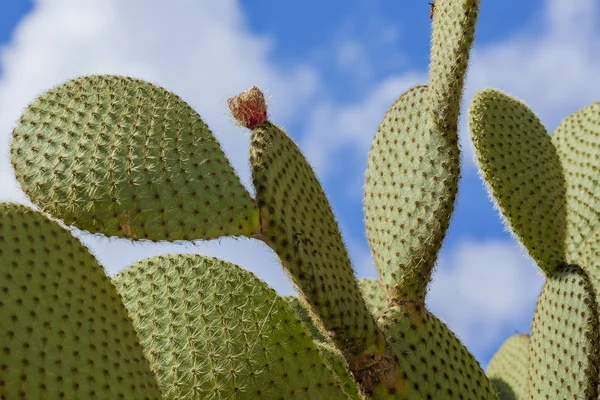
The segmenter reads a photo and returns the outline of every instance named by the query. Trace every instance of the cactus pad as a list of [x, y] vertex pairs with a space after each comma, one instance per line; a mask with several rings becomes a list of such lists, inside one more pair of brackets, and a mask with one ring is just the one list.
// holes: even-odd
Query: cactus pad
[[600, 346], [598, 308], [590, 282], [582, 269], [576, 266], [562, 266], [548, 277], [537, 303], [532, 329], [528, 370], [528, 385], [527, 390], [529, 398], [568, 399], [578, 399], [585, 400], [597, 398], [598, 370], [600, 363]]
[[496, 399], [495, 390], [478, 363], [460, 341], [444, 323], [428, 311], [421, 305], [407, 302], [391, 308], [380, 318], [379, 322], [386, 335], [391, 346], [398, 359], [403, 380], [403, 388], [393, 394], [377, 392], [373, 399], [402, 399], [489, 400]]
[[375, 320], [369, 312], [359, 290], [345, 245], [342, 240], [338, 225], [326, 196], [314, 172], [295, 143], [283, 130], [267, 121], [253, 130], [251, 140], [250, 159], [256, 195], [261, 214], [261, 236], [266, 243], [274, 249], [312, 309], [321, 319], [324, 326], [344, 352], [357, 354], [376, 343], [378, 330]]
[[361, 400], [366, 399], [361, 393], [349, 370], [348, 364], [341, 353], [333, 346], [329, 344], [321, 342], [316, 342], [318, 348], [322, 358], [333, 372], [334, 371], [342, 387], [349, 398], [349, 400]]
[[525, 400], [526, 396], [529, 347], [530, 340], [529, 335], [523, 334], [517, 334], [507, 339], [491, 360], [487, 370], [487, 375], [490, 379], [498, 392], [499, 400]]
[[456, 137], [439, 130], [431, 121], [428, 103], [428, 87], [418, 86], [406, 91], [386, 114], [374, 139], [369, 156], [366, 178], [364, 203], [367, 234], [374, 257], [376, 267], [391, 299], [409, 299], [422, 302], [425, 296], [427, 286], [452, 213], [458, 186], [459, 170], [459, 151]]
[[479, 0], [436, 0], [433, 15], [433, 25], [430, 67], [429, 71], [430, 79], [429, 104], [431, 108], [433, 120], [438, 128], [456, 137], [457, 125], [464, 82], [464, 78], [468, 65], [470, 51], [474, 41], [475, 31], [479, 9]]
[[232, 264], [212, 258], [193, 255], [172, 255], [149, 258], [131, 266], [114, 278], [141, 338], [142, 345], [155, 370], [166, 399], [319, 399], [346, 399], [335, 376], [320, 358], [319, 352], [309, 335], [285, 301], [252, 274]]
[[289, 306], [296, 314], [298, 318], [307, 329], [314, 340], [322, 342], [328, 340], [323, 334], [320, 329], [315, 322], [319, 322], [315, 318], [311, 316], [308, 307], [302, 304], [298, 298], [294, 296], [283, 296], [282, 298], [287, 301]]
[[86, 76], [69, 81], [44, 93], [26, 109], [13, 133], [12, 146], [12, 161], [18, 181], [34, 203], [66, 223], [94, 233], [137, 239], [172, 240], [210, 239], [226, 235], [250, 235], [258, 226], [258, 213], [252, 199], [241, 183], [210, 130], [193, 109], [177, 96], [148, 82], [117, 76]]
[[507, 219], [512, 229], [518, 236], [540, 268], [549, 274], [565, 260], [566, 217], [565, 212], [565, 184], [560, 159], [543, 125], [525, 104], [497, 90], [487, 89], [476, 94], [472, 101], [470, 109], [470, 127], [476, 154], [484, 177], [502, 213]]
[[580, 264], [581, 254], [587, 250], [582, 246], [594, 232], [600, 232], [600, 170], [600, 102], [596, 102], [570, 115], [559, 125], [553, 134], [551, 139], [556, 148], [562, 164], [566, 186], [567, 230], [567, 253], [569, 257], [566, 262]]
[[156, 380], [145, 357], [132, 323], [118, 293], [102, 268], [84, 246], [66, 230], [38, 212], [21, 205], [3, 203], [0, 207], [0, 334], [2, 345], [0, 351], [0, 399], [162, 399]]

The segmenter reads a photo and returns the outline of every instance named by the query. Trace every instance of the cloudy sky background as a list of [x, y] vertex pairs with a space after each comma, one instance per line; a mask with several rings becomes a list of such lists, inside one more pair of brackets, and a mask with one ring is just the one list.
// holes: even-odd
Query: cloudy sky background
[[[269, 97], [271, 119], [286, 128], [314, 166], [333, 205], [359, 277], [376, 277], [365, 236], [361, 202], [368, 149], [380, 121], [390, 104], [412, 85], [427, 82], [430, 33], [428, 0], [344, 0], [289, 2], [274, 0], [251, 1], [219, 0], [130, 1], [106, 0], [13, 0], [0, 3], [0, 201], [27, 202], [14, 180], [8, 157], [10, 133], [23, 108], [43, 91], [69, 79], [86, 74], [121, 74], [149, 80], [176, 93], [193, 106], [210, 126], [245, 183], [249, 186], [248, 145], [249, 133], [235, 125], [226, 110], [226, 99], [256, 83]], [[496, 87], [523, 100], [539, 115], [551, 132], [566, 115], [600, 98], [600, 4], [595, 0], [483, 0], [464, 104], [483, 87]], [[543, 282], [541, 274], [505, 229], [478, 176], [464, 119], [460, 131], [463, 154], [463, 171], [457, 208], [429, 291], [428, 306], [456, 332], [485, 367], [493, 353], [509, 335], [529, 331], [536, 299]], [[294, 290], [270, 249], [256, 241], [227, 239], [186, 245], [133, 243], [73, 232], [87, 244], [112, 275], [137, 259], [169, 252], [190, 252], [220, 256], [252, 271], [284, 295]]]

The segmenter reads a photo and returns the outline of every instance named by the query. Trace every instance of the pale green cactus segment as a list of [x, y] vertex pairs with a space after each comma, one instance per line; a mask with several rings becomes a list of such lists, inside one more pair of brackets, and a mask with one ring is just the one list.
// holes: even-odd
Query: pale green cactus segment
[[547, 275], [565, 261], [566, 214], [565, 201], [565, 183], [560, 159], [547, 131], [534, 113], [523, 103], [497, 90], [487, 89], [476, 94], [472, 101], [469, 112], [469, 123], [476, 154], [483, 176], [500, 210], [508, 222], [512, 230], [519, 238], [538, 265]]
[[586, 250], [583, 246], [586, 241], [591, 245], [587, 239], [595, 232], [600, 232], [600, 167], [600, 102], [596, 102], [568, 116], [557, 128], [553, 134], [551, 139], [556, 148], [562, 164], [566, 186], [567, 231], [566, 240], [568, 258], [566, 262], [579, 265], [581, 256]]
[[173, 93], [145, 81], [117, 76], [100, 75], [77, 78], [51, 89], [39, 97], [24, 111], [13, 133], [11, 152], [13, 165], [17, 178], [26, 194], [43, 210], [71, 225], [95, 233], [134, 239], [165, 240], [184, 240], [207, 239], [228, 235], [249, 236], [258, 226], [258, 210], [207, 126], [190, 106]]
[[380, 281], [375, 279], [360, 278], [357, 281], [362, 294], [372, 315], [377, 318], [388, 308], [388, 300]]
[[267, 121], [254, 129], [251, 136], [250, 159], [253, 181], [261, 214], [261, 228], [260, 237], [275, 251], [314, 313], [319, 316], [324, 327], [333, 337], [338, 347], [346, 354], [359, 354], [367, 348], [385, 346], [385, 343], [380, 343], [377, 326], [362, 297], [337, 223], [327, 198], [314, 172], [296, 144], [284, 131]]
[[408, 299], [419, 302], [423, 301], [435, 262], [450, 220], [458, 187], [459, 171], [459, 150], [456, 137], [438, 129], [431, 120], [427, 86], [416, 86], [403, 94], [389, 109], [379, 127], [369, 154], [364, 197], [365, 220], [368, 238], [377, 269], [391, 299]]
[[471, 48], [474, 41], [475, 31], [479, 10], [479, 0], [435, 0], [434, 5], [431, 56], [429, 72], [430, 80], [429, 103], [432, 117], [437, 127], [451, 135], [457, 136], [457, 126], [465, 75], [467, 70]]
[[116, 276], [114, 281], [123, 298], [141, 338], [141, 344], [156, 373], [166, 399], [220, 399], [347, 399], [334, 374], [325, 364], [313, 340], [284, 300], [251, 273], [225, 261], [196, 255], [170, 255], [149, 258], [131, 266]]
[[65, 229], [42, 214], [22, 205], [6, 203], [0, 205], [0, 327], [0, 399], [162, 399], [156, 379], [139, 343], [136, 332], [119, 295], [103, 269], [85, 247]]
[[600, 341], [598, 307], [589, 279], [580, 267], [565, 264], [548, 276], [537, 303], [532, 327], [528, 368], [527, 391], [529, 399], [596, 399], [598, 395], [598, 365], [600, 365]]
[[310, 308], [303, 305], [297, 297], [293, 296], [282, 296], [283, 299], [286, 300], [289, 306], [296, 314], [298, 318], [307, 329], [314, 340], [317, 341], [323, 342], [328, 340], [321, 328], [316, 324], [319, 323], [318, 319], [310, 315]]
[[495, 389], [476, 360], [449, 328], [422, 305], [408, 302], [390, 308], [378, 321], [386, 335], [389, 343], [397, 357], [404, 385], [392, 393], [381, 391], [375, 393], [371, 399], [407, 399], [488, 400], [497, 399]]
[[528, 334], [517, 334], [507, 339], [491, 360], [486, 372], [497, 391], [500, 400], [525, 400], [527, 384], [529, 346], [530, 340]]
[[322, 358], [333, 372], [334, 371], [342, 387], [350, 400], [365, 400], [367, 399], [361, 392], [350, 371], [347, 363], [340, 351], [330, 344], [322, 342], [316, 342], [318, 348]]
[[590, 236], [587, 242], [583, 247], [585, 250], [580, 260], [582, 269], [586, 271], [586, 273], [590, 280], [590, 282], [594, 289], [596, 301], [599, 307], [598, 313], [600, 317], [600, 229], [594, 233], [596, 234]]

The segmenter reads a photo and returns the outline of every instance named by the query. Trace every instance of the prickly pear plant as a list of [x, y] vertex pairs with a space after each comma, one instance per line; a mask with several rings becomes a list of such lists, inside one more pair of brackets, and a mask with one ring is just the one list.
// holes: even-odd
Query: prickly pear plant
[[[479, 0], [435, 0], [429, 84], [409, 88], [387, 111], [372, 142], [366, 175], [364, 203], [367, 236], [379, 274], [379, 280], [357, 280], [331, 206], [311, 166], [290, 136], [269, 120], [264, 97], [256, 86], [229, 100], [229, 107], [236, 120], [251, 131], [250, 161], [255, 197], [250, 196], [202, 118], [182, 99], [161, 87], [133, 78], [102, 75], [80, 77], [48, 90], [27, 107], [12, 134], [11, 161], [22, 188], [39, 210], [15, 204], [0, 204], [1, 341], [0, 398], [201, 399], [495, 399], [503, 395], [499, 381], [520, 397], [523, 381], [507, 373], [513, 353], [526, 346], [529, 356], [514, 362], [528, 372], [529, 396], [589, 398], [597, 393], [598, 329], [598, 258], [600, 232], [597, 191], [598, 151], [597, 109], [587, 110], [566, 123], [553, 148], [545, 142], [537, 120], [494, 92], [490, 102], [480, 95], [475, 101], [475, 132], [488, 149], [489, 178], [503, 187], [500, 204], [516, 222], [517, 230], [549, 277], [536, 312], [530, 344], [506, 345], [489, 368], [490, 380], [470, 353], [450, 329], [424, 306], [427, 287], [454, 208], [459, 176], [458, 119], [463, 86], [479, 8]], [[242, 236], [262, 241], [272, 248], [298, 289], [298, 297], [281, 297], [250, 273], [231, 263], [198, 255], [167, 255], [141, 260], [110, 279], [87, 249], [70, 234], [65, 225], [108, 236], [151, 241], [206, 240], [227, 236]], [[544, 151], [540, 159], [532, 157], [523, 143]], [[512, 133], [514, 128], [535, 132], [532, 138]], [[503, 136], [484, 135], [497, 124]], [[547, 190], [541, 173], [548, 173]]]
[[[519, 347], [528, 347], [528, 357], [513, 360], [520, 370], [527, 370], [526, 383], [514, 377], [508, 368], [493, 367], [489, 373], [512, 388], [517, 398], [582, 399], [599, 399], [600, 336], [599, 304], [600, 294], [600, 185], [600, 103], [595, 103], [567, 117], [550, 137], [540, 121], [524, 103], [495, 89], [487, 89], [477, 94], [471, 102], [469, 121], [477, 156], [483, 177], [509, 226], [546, 276], [546, 282], [537, 303], [529, 345], [520, 342]], [[506, 363], [507, 353], [517, 345], [514, 338], [500, 350], [498, 363]]]

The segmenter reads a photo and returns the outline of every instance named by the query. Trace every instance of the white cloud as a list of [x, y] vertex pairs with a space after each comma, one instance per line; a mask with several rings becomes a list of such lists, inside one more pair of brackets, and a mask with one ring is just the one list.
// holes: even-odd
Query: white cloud
[[[272, 46], [270, 39], [253, 35], [246, 28], [238, 2], [234, 0], [163, 2], [153, 2], [151, 8], [145, 1], [93, 0], [80, 2], [65, 0], [39, 0], [31, 12], [18, 25], [10, 43], [0, 51], [3, 74], [0, 78], [0, 184], [3, 188], [0, 199], [25, 201], [14, 180], [8, 157], [9, 134], [25, 106], [45, 90], [74, 77], [86, 74], [109, 73], [132, 76], [152, 81], [178, 94], [200, 113], [220, 141], [245, 183], [249, 183], [248, 150], [248, 133], [234, 125], [226, 110], [227, 98], [255, 84], [277, 99], [269, 108], [274, 119], [282, 123], [300, 110], [314, 94], [318, 78], [315, 71], [308, 66], [300, 65], [290, 70], [275, 69], [268, 60]], [[284, 279], [279, 267], [273, 265], [275, 256], [259, 242], [223, 240], [220, 245], [216, 242], [204, 243], [193, 248], [194, 252], [207, 252], [233, 258], [258, 273], [263, 279], [273, 282], [276, 289], [289, 293], [291, 286]], [[89, 237], [85, 240], [112, 273], [134, 259], [153, 254], [186, 251], [180, 245], [132, 245], [122, 241], [107, 241]]]
[[506, 331], [525, 333], [529, 333], [534, 309], [544, 280], [542, 275], [533, 262], [514, 242], [493, 240], [484, 242], [462, 241], [447, 254], [443, 254], [435, 271], [427, 300], [428, 308], [444, 321], [458, 336], [472, 353], [478, 356], [481, 362], [482, 355], [495, 351], [506, 337]]

